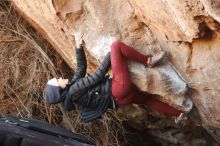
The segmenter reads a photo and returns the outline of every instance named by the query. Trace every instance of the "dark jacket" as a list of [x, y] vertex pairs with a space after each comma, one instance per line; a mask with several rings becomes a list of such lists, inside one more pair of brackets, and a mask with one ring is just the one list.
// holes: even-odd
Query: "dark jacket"
[[76, 49], [77, 65], [77, 69], [73, 77], [70, 84], [67, 88], [65, 92], [65, 100], [64, 102], [67, 108], [69, 103], [72, 102], [80, 105], [80, 109], [83, 120], [86, 122], [93, 120], [98, 118], [105, 113], [108, 108], [113, 106], [113, 101], [111, 95], [111, 80], [106, 74], [108, 71], [111, 65], [110, 57], [110, 53], [108, 53], [105, 57], [105, 58], [99, 67], [95, 72], [94, 74], [85, 76], [86, 74], [87, 63], [85, 53], [83, 49]]

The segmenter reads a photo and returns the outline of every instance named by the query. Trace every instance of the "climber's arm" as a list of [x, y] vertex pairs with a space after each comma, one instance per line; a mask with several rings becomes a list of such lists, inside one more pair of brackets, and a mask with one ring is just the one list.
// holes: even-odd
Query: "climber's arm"
[[74, 43], [75, 41], [76, 49], [75, 47], [76, 56], [77, 64], [77, 68], [75, 73], [73, 77], [72, 78], [71, 83], [72, 83], [79, 79], [80, 78], [84, 77], [86, 73], [87, 64], [86, 57], [83, 47], [83, 33], [73, 33], [72, 35], [71, 33]]
[[79, 47], [81, 48], [76, 48], [75, 52], [76, 50], [76, 52], [77, 68], [75, 73], [72, 78], [71, 83], [76, 81], [78, 79], [84, 77], [86, 73], [87, 63], [86, 57], [83, 47]]
[[87, 77], [80, 78], [77, 82], [70, 86], [69, 91], [70, 96], [75, 91], [89, 90], [90, 88], [98, 83], [103, 80], [111, 65], [110, 54], [109, 52], [105, 57], [104, 61], [103, 61], [99, 67], [95, 72], [94, 74], [86, 76]]

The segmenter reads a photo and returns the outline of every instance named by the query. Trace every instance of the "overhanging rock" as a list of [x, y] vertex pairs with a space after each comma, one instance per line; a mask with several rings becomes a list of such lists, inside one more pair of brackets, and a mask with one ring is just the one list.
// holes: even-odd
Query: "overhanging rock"
[[[185, 108], [183, 105], [187, 86], [181, 75], [184, 78], [192, 90], [192, 94], [189, 94], [197, 108], [202, 118], [203, 124], [207, 126], [216, 127], [220, 128], [220, 102], [219, 97], [220, 93], [219, 86], [219, 74], [220, 70], [219, 65], [220, 57], [219, 46], [220, 48], [219, 37], [220, 28], [219, 19], [218, 0], [197, 0], [193, 1], [183, 0], [157, 0], [153, 1], [149, 0], [113, 0], [109, 1], [105, 0], [95, 0], [91, 1], [83, 0], [72, 1], [68, 0], [12, 0], [13, 4], [23, 17], [24, 16], [33, 27], [47, 39], [62, 56], [71, 67], [75, 68], [75, 57], [72, 50], [73, 42], [71, 41], [70, 32], [82, 32], [85, 34], [84, 38], [88, 52], [96, 58], [95, 60], [101, 60], [113, 40], [119, 39], [143, 53], [150, 53], [151, 48], [161, 48], [167, 50], [170, 54], [169, 59], [170, 63], [167, 62], [159, 67], [151, 69], [145, 69], [142, 65], [138, 64], [130, 63], [132, 80], [141, 90], [156, 94], [161, 95], [161, 100], [181, 109]], [[89, 63], [94, 65], [94, 61], [90, 60]], [[91, 66], [90, 70], [94, 70], [95, 66]]]

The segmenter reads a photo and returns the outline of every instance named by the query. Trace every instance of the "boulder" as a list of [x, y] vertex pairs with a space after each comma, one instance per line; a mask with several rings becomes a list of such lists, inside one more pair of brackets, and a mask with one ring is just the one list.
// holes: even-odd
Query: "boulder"
[[218, 97], [220, 93], [219, 78], [220, 67], [219, 36], [220, 27], [219, 23], [220, 19], [219, 0], [196, 0], [192, 1], [184, 0], [119, 0], [113, 0], [109, 1], [105, 0], [95, 0], [91, 1], [81, 0], [74, 1], [64, 0], [12, 0], [13, 5], [28, 22], [45, 38], [52, 44], [57, 51], [74, 70], [76, 65], [73, 49], [74, 43], [71, 38], [71, 33], [84, 33], [84, 39], [86, 48], [88, 52], [90, 68], [89, 72], [93, 72], [98, 63], [110, 49], [111, 43], [116, 40], [120, 40], [135, 48], [146, 55], [162, 49], [169, 52], [168, 60], [159, 66], [154, 68], [146, 68], [142, 65], [134, 62], [129, 62], [129, 66], [131, 74], [132, 82], [138, 86], [143, 91], [155, 94], [160, 95], [160, 100], [169, 104], [181, 110], [187, 111], [191, 108], [185, 103], [187, 99], [191, 99], [196, 107], [202, 119], [203, 124], [215, 137], [219, 137], [218, 132], [212, 130], [220, 128], [220, 98]]

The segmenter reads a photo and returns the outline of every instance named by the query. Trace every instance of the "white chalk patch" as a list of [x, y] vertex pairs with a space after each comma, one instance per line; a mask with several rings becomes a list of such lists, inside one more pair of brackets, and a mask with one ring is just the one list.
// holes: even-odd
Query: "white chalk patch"
[[167, 64], [165, 65], [163, 65], [163, 67], [158, 68], [162, 74], [166, 76], [169, 81], [170, 84], [169, 89], [170, 90], [176, 95], [184, 95], [186, 93], [187, 89], [187, 85], [181, 78], [177, 73], [172, 67], [171, 65]]
[[96, 57], [99, 61], [102, 61], [107, 53], [110, 52], [110, 48], [112, 43], [117, 40], [115, 37], [107, 36], [103, 37], [102, 37], [98, 39], [97, 38], [96, 45], [93, 47], [91, 47], [91, 51], [92, 55]]

